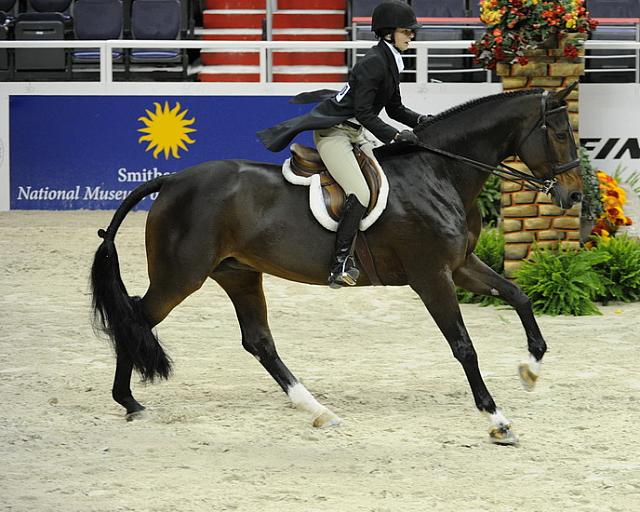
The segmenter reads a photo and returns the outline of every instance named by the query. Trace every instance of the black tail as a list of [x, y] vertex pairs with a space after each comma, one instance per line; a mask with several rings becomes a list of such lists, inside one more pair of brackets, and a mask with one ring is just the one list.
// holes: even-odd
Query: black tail
[[107, 334], [115, 347], [116, 353], [128, 356], [144, 380], [153, 381], [155, 377], [168, 378], [171, 372], [171, 361], [165, 353], [143, 314], [139, 302], [139, 297], [130, 297], [121, 278], [118, 257], [114, 241], [117, 230], [127, 214], [139, 201], [151, 193], [158, 192], [166, 178], [159, 177], [136, 188], [123, 202], [115, 213], [107, 230], [99, 230], [98, 235], [104, 239], [95, 254], [91, 273], [92, 305], [94, 316], [94, 328]]

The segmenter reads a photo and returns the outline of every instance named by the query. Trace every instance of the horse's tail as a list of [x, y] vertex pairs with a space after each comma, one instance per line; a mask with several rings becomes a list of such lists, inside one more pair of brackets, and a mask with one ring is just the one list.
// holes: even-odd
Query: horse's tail
[[121, 278], [118, 257], [114, 241], [118, 229], [127, 214], [138, 202], [151, 193], [158, 192], [166, 178], [160, 177], [143, 184], [132, 191], [117, 209], [106, 231], [101, 229], [97, 233], [104, 240], [96, 251], [91, 272], [93, 320], [94, 329], [108, 335], [115, 348], [116, 354], [127, 356], [133, 363], [134, 368], [139, 372], [144, 380], [153, 381], [155, 377], [168, 378], [171, 372], [171, 360], [165, 353], [141, 309], [139, 297], [130, 297]]

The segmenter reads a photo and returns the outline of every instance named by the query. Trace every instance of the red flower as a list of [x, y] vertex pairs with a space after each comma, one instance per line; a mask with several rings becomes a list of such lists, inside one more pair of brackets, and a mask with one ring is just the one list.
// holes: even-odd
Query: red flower
[[576, 58], [578, 55], [578, 51], [577, 47], [571, 44], [567, 44], [564, 49], [563, 54], [564, 52], [564, 56], [571, 58]]

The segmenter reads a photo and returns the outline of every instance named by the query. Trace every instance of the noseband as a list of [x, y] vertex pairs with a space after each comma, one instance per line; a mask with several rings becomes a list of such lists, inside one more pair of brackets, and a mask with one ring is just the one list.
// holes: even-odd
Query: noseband
[[[479, 170], [492, 174], [509, 181], [524, 182], [523, 186], [530, 190], [549, 194], [557, 184], [557, 176], [578, 166], [580, 161], [578, 157], [566, 163], [556, 163], [551, 167], [549, 175], [545, 178], [539, 178], [523, 172], [503, 163], [493, 166], [437, 148], [420, 143], [418, 145], [426, 150], [467, 164]], [[567, 110], [567, 105], [548, 110], [547, 102], [550, 92], [544, 91], [541, 98], [541, 113], [539, 118], [530, 130], [519, 142], [518, 150], [537, 128], [544, 131], [544, 143], [547, 161], [552, 161], [552, 154], [547, 123], [547, 118], [551, 115]], [[570, 137], [574, 136], [571, 125], [568, 119]], [[572, 138], [571, 141], [575, 147], [575, 142]]]

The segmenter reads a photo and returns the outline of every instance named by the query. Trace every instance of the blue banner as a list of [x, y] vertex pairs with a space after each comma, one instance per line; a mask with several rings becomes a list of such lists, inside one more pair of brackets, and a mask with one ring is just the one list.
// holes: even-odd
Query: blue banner
[[[231, 159], [246, 159], [276, 163], [282, 162], [288, 156], [288, 150], [275, 154], [264, 148], [255, 135], [257, 131], [308, 111], [311, 105], [290, 104], [287, 96], [161, 96], [10, 96], [10, 169], [11, 209], [115, 209], [129, 192], [142, 182], [165, 173], [173, 173], [208, 160]], [[148, 209], [153, 198], [146, 198], [137, 207]], [[302, 134], [299, 141], [311, 144], [311, 134]]]

